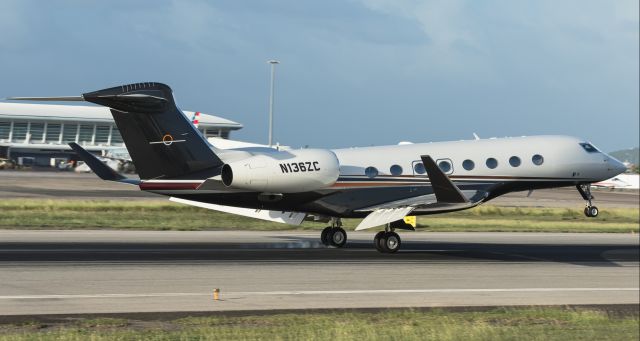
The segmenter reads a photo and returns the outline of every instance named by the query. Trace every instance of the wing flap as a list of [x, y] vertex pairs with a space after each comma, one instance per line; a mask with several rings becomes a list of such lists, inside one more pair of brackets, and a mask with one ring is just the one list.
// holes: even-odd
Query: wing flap
[[414, 207], [406, 206], [407, 207], [402, 207], [383, 209], [379, 209], [375, 210], [362, 220], [355, 230], [358, 231], [366, 229], [373, 227], [382, 225], [403, 219], [407, 215], [414, 210]]

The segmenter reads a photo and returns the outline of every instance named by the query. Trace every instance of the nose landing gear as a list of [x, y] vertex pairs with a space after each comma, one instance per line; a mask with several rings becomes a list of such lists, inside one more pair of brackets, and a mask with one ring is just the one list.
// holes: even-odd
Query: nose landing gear
[[341, 248], [346, 244], [347, 240], [347, 234], [345, 230], [341, 227], [342, 225], [340, 218], [331, 218], [331, 225], [323, 229], [321, 233], [321, 239], [322, 243], [326, 246], [332, 246], [337, 248]]
[[598, 208], [592, 204], [592, 199], [595, 199], [591, 193], [591, 184], [583, 184], [581, 185], [577, 185], [576, 187], [579, 192], [585, 201], [587, 201], [584, 211], [585, 216], [590, 217], [597, 217], [599, 213]]

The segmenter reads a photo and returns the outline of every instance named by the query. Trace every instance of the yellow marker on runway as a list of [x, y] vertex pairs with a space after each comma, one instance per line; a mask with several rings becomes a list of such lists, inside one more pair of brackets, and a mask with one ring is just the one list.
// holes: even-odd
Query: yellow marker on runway
[[417, 219], [416, 216], [405, 216], [404, 218], [404, 222], [407, 224], [411, 225], [412, 227], [416, 228], [417, 223]]
[[220, 289], [216, 288], [215, 290], [214, 288], [213, 295], [213, 299], [215, 300], [219, 300], [219, 295]]

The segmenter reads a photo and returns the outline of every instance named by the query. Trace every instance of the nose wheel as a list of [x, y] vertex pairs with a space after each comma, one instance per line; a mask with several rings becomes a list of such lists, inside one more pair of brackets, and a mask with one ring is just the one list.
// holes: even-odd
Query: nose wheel
[[579, 192], [583, 198], [586, 202], [586, 207], [584, 208], [584, 212], [585, 216], [590, 217], [597, 217], [599, 213], [598, 208], [591, 203], [594, 198], [591, 192], [591, 184], [585, 184], [583, 185], [577, 185], [576, 187]]
[[346, 244], [347, 240], [347, 234], [345, 230], [341, 227], [342, 223], [341, 223], [340, 219], [332, 219], [332, 225], [327, 227], [322, 230], [321, 235], [321, 242], [326, 246], [332, 246], [337, 248], [341, 248]]
[[597, 217], [599, 212], [598, 208], [595, 206], [586, 206], [584, 210], [584, 212], [585, 216], [590, 217]]

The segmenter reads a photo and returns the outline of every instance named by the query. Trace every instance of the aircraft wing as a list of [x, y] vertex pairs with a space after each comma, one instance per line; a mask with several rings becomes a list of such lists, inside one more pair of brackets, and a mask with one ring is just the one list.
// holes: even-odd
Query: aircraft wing
[[373, 211], [383, 209], [389, 209], [401, 207], [412, 207], [416, 210], [422, 212], [432, 211], [435, 213], [440, 210], [451, 211], [446, 208], [462, 207], [466, 208], [475, 206], [483, 201], [486, 197], [488, 193], [484, 191], [469, 190], [460, 192], [470, 201], [461, 203], [457, 203], [439, 202], [434, 194], [423, 195], [384, 203], [359, 209], [355, 211], [362, 212]]
[[483, 191], [461, 191], [440, 169], [432, 158], [428, 154], [421, 157], [431, 183], [434, 193], [380, 204], [373, 206], [363, 208], [356, 210], [362, 212], [372, 212], [356, 227], [356, 231], [386, 224], [402, 219], [410, 213], [420, 213], [424, 214], [433, 213], [441, 213], [455, 211], [473, 207], [479, 204], [487, 197], [488, 193]]
[[411, 213], [429, 214], [438, 213], [443, 213], [461, 210], [476, 206], [483, 202], [488, 193], [483, 191], [461, 191], [461, 193], [471, 199], [467, 202], [461, 203], [456, 203], [438, 202], [436, 198], [435, 194], [424, 195], [385, 203], [360, 209], [356, 211], [365, 212], [372, 212], [356, 227], [356, 231], [362, 230], [381, 225], [402, 219]]

